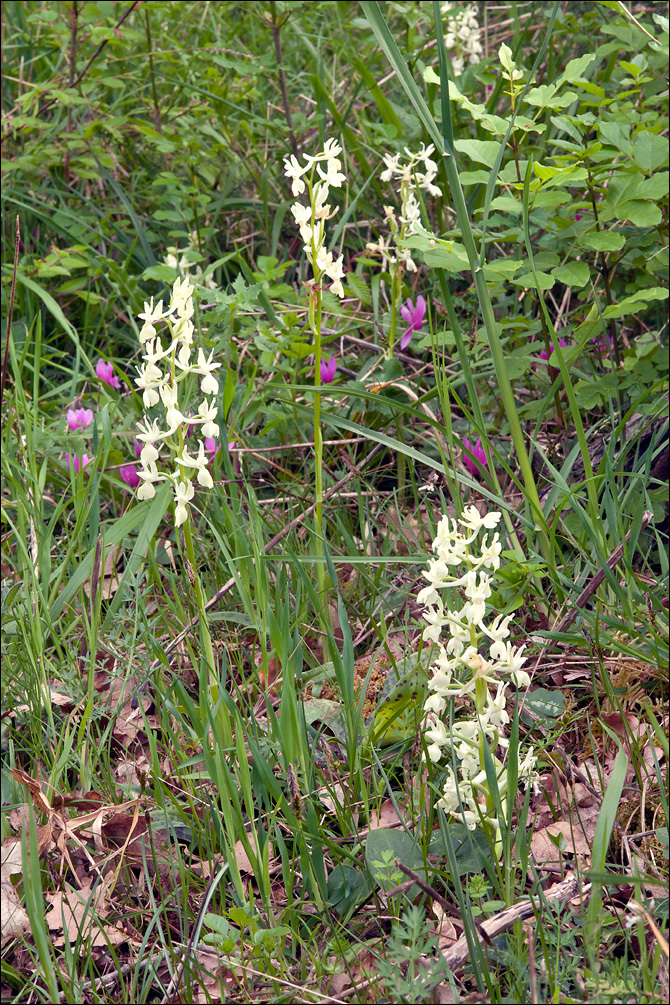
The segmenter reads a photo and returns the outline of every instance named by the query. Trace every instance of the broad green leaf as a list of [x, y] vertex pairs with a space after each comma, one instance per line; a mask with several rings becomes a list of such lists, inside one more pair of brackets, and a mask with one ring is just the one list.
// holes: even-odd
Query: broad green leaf
[[403, 830], [391, 828], [379, 828], [371, 831], [367, 838], [365, 856], [367, 866], [377, 885], [384, 890], [389, 890], [407, 878], [393, 863], [396, 858], [409, 868], [418, 873], [424, 873], [424, 865], [420, 849], [412, 836]]
[[[528, 692], [523, 699], [521, 707], [521, 718], [528, 723], [533, 723], [533, 716], [541, 720], [556, 719], [562, 715], [565, 707], [565, 695], [559, 690], [550, 690], [543, 688], [539, 688], [532, 692]], [[529, 711], [530, 715], [524, 717], [524, 711]]]
[[469, 139], [463, 139], [461, 140], [456, 140], [454, 144], [455, 149], [469, 157], [474, 161], [486, 164], [488, 167], [493, 168], [498, 153], [500, 149], [500, 144], [494, 141], [477, 140]]
[[[459, 875], [482, 872], [483, 863], [491, 860], [491, 847], [487, 838], [480, 828], [471, 833], [464, 824], [459, 822], [444, 824], [449, 833], [455, 854]], [[448, 854], [442, 830], [436, 830], [431, 838], [429, 849], [430, 854], [444, 857]]]
[[462, 185], [465, 186], [477, 184], [487, 184], [491, 173], [484, 170], [479, 170], [475, 171], [467, 171], [459, 172], [459, 178]]
[[499, 210], [519, 215], [522, 213], [522, 206], [521, 202], [510, 195], [505, 195], [497, 197], [491, 201], [491, 209]]
[[543, 190], [533, 197], [531, 211], [541, 209], [554, 209], [572, 200], [569, 192], [557, 190], [551, 191]]
[[642, 179], [635, 190], [635, 195], [642, 199], [661, 200], [668, 197], [669, 192], [668, 189], [669, 178], [668, 173], [663, 172], [658, 172], [650, 177]]
[[564, 108], [572, 104], [578, 99], [578, 95], [573, 91], [567, 91], [563, 94], [558, 94], [554, 93], [556, 89], [552, 89], [551, 85], [542, 85], [541, 87], [531, 89], [525, 99], [531, 104], [542, 107], [559, 109]]
[[556, 128], [565, 132], [577, 143], [581, 145], [582, 139], [582, 135], [575, 125], [566, 116], [551, 116], [551, 122]]
[[629, 221], [636, 226], [643, 227], [649, 227], [658, 225], [662, 219], [662, 214], [660, 208], [650, 201], [640, 200], [631, 200], [618, 204], [615, 208], [614, 212], [616, 219], [622, 222]]
[[633, 152], [629, 137], [630, 125], [626, 124], [626, 131], [624, 132], [620, 123], [612, 121], [608, 121], [599, 123], [598, 128], [600, 136], [605, 142], [615, 146], [623, 152], [629, 155]]
[[553, 276], [537, 270], [536, 277], [531, 271], [513, 280], [515, 284], [524, 288], [531, 289], [550, 290], [555, 284], [556, 280]]
[[625, 238], [623, 234], [615, 231], [602, 231], [600, 232], [593, 231], [580, 235], [577, 242], [582, 246], [588, 247], [600, 252], [616, 251], [621, 249], [625, 243]]
[[530, 371], [534, 361], [533, 342], [514, 350], [506, 356], [506, 361], [507, 371], [510, 379], [517, 379]]
[[170, 285], [172, 285], [179, 276], [178, 270], [170, 266], [164, 265], [156, 265], [145, 268], [142, 273], [142, 280], [155, 280]]
[[619, 303], [606, 308], [603, 313], [604, 318], [619, 318], [636, 312], [643, 304], [657, 300], [660, 301], [667, 299], [669, 294], [667, 289], [660, 287], [651, 287], [637, 292]]
[[586, 69], [597, 57], [593, 54], [587, 54], [569, 61], [560, 79], [559, 87], [563, 83], [571, 83], [577, 81], [583, 74]]
[[582, 287], [588, 282], [590, 274], [589, 266], [585, 262], [579, 261], [572, 261], [552, 269], [552, 275], [560, 282], [567, 286]]
[[327, 888], [329, 904], [344, 921], [352, 914], [358, 904], [369, 896], [371, 892], [370, 880], [366, 873], [349, 865], [338, 863], [329, 874]]
[[575, 395], [579, 407], [589, 410], [596, 408], [603, 404], [607, 399], [607, 394], [598, 382], [580, 380], [574, 387]]
[[632, 146], [633, 156], [636, 162], [645, 173], [650, 173], [663, 166], [667, 166], [669, 159], [667, 137], [654, 134], [648, 131], [644, 131], [635, 135]]
[[[628, 759], [624, 751], [620, 749], [617, 755], [603, 799], [592, 844], [592, 867], [595, 872], [600, 873], [604, 872], [611, 834], [615, 823], [628, 768]], [[597, 924], [601, 903], [601, 893], [600, 884], [594, 883], [594, 888], [587, 912], [587, 923], [593, 930]]]
[[521, 267], [527, 266], [527, 262], [509, 258], [505, 259], [495, 259], [484, 266], [484, 271], [486, 276], [502, 277], [505, 280], [511, 279]]
[[498, 52], [498, 57], [501, 64], [511, 78], [516, 79], [520, 78], [522, 75], [516, 68], [516, 63], [514, 62], [511, 48], [504, 43], [502, 43]]

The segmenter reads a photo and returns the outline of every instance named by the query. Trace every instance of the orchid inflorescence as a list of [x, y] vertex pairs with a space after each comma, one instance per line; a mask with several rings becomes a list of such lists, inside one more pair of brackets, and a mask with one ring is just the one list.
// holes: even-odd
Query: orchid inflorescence
[[199, 254], [201, 249], [197, 231], [191, 231], [188, 245], [184, 248], [180, 249], [175, 246], [167, 247], [164, 264], [178, 272], [180, 276], [188, 278], [196, 285], [203, 285], [209, 289], [216, 289], [217, 285], [211, 275], [203, 277], [203, 270], [200, 264], [189, 257], [189, 253], [194, 252]]
[[342, 149], [337, 140], [329, 139], [321, 152], [314, 156], [304, 155], [305, 165], [301, 165], [295, 155], [285, 158], [285, 175], [292, 180], [292, 193], [296, 198], [308, 191], [309, 204], [295, 203], [290, 209], [299, 227], [306, 255], [314, 272], [313, 284], [319, 285], [324, 275], [332, 280], [331, 292], [341, 298], [345, 295], [341, 281], [344, 276], [343, 259], [341, 255], [335, 260], [325, 246], [325, 221], [335, 215], [328, 203], [330, 188], [340, 188], [345, 180], [345, 175], [341, 172], [342, 164], [339, 159]]
[[[203, 488], [212, 488], [213, 482], [208, 466], [207, 438], [216, 438], [220, 432], [216, 421], [218, 410], [214, 396], [218, 393], [218, 381], [213, 373], [221, 364], [213, 361], [211, 351], [207, 358], [203, 349], [199, 347], [196, 364], [192, 362], [194, 332], [192, 295], [194, 289], [188, 279], [178, 279], [174, 284], [169, 307], [164, 310], [162, 300], [154, 307], [153, 297], [139, 316], [144, 323], [138, 337], [146, 350], [135, 383], [142, 392], [145, 411], [162, 402], [167, 429], [162, 429], [157, 419], [150, 419], [146, 413], [137, 438], [142, 444], [140, 455], [142, 470], [138, 473], [142, 483], [138, 491], [138, 499], [151, 499], [155, 494], [155, 483], [166, 480], [172, 483], [175, 494], [175, 523], [178, 527], [188, 519], [188, 505], [195, 492], [191, 473], [196, 472], [197, 481]], [[196, 414], [186, 416], [179, 400], [180, 386], [190, 373], [201, 377], [200, 388], [202, 399]], [[172, 472], [159, 472], [157, 464], [163, 444], [173, 453], [175, 467]], [[205, 441], [198, 439], [198, 453], [192, 456], [185, 444], [188, 433], [192, 426], [200, 426]], [[155, 326], [160, 321], [166, 322], [170, 337], [170, 344], [164, 348]], [[168, 364], [165, 372], [160, 365], [164, 361]]]
[[449, 51], [454, 75], [459, 76], [464, 72], [466, 59], [471, 66], [480, 62], [484, 52], [481, 42], [482, 30], [479, 25], [477, 6], [472, 4], [454, 9], [454, 4], [446, 0], [441, 5], [441, 14], [446, 20], [446, 32], [444, 38], [445, 48]]
[[[387, 182], [396, 179], [400, 181], [400, 212], [398, 216], [393, 207], [388, 205], [384, 207], [385, 216], [389, 223], [395, 249], [382, 236], [378, 242], [367, 243], [366, 248], [371, 252], [381, 254], [383, 262], [388, 261], [391, 268], [403, 265], [410, 272], [417, 272], [417, 267], [412, 258], [410, 249], [403, 246], [404, 239], [418, 232], [417, 227], [420, 223], [421, 209], [416, 193], [417, 186], [432, 196], [442, 195], [441, 188], [434, 183], [437, 175], [437, 164], [432, 158], [435, 149], [433, 143], [427, 147], [422, 143], [418, 153], [412, 153], [407, 147], [403, 153], [383, 155], [385, 168], [380, 177], [381, 181]], [[423, 170], [418, 169], [423, 165]]]
[[[510, 718], [506, 708], [507, 690], [511, 683], [519, 690], [528, 688], [530, 677], [522, 668], [527, 659], [523, 655], [524, 646], [515, 649], [509, 641], [511, 616], [498, 616], [486, 624], [486, 606], [491, 594], [492, 573], [500, 568], [501, 543], [497, 531], [489, 538], [502, 515], [495, 512], [481, 516], [475, 506], [468, 506], [458, 521], [443, 515], [432, 547], [437, 557], [431, 559], [423, 576], [429, 583], [418, 593], [417, 601], [425, 607], [424, 639], [437, 647], [438, 655], [431, 668], [432, 677], [427, 686], [431, 693], [424, 703], [426, 750], [429, 760], [437, 764], [445, 755], [459, 762], [457, 774], [447, 765], [443, 795], [437, 804], [453, 817], [460, 817], [471, 831], [479, 824], [489, 824], [497, 834], [499, 826], [485, 768], [483, 745], [488, 742], [493, 750], [509, 744], [503, 732]], [[535, 757], [531, 748], [519, 765], [518, 779], [536, 784]], [[470, 706], [470, 715], [450, 724], [446, 715], [449, 701], [454, 698], [465, 699], [465, 707]], [[506, 767], [494, 756], [502, 805], [506, 806]], [[446, 589], [455, 600], [461, 590], [465, 602], [452, 608], [442, 599]], [[488, 644], [488, 653], [480, 651], [482, 643]]]

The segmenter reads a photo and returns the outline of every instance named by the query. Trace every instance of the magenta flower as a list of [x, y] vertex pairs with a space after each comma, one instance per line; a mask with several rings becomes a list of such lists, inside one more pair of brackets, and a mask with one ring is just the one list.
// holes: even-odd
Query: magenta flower
[[84, 468], [93, 461], [93, 458], [89, 456], [85, 453], [80, 457], [66, 453], [65, 457], [67, 462], [70, 467], [74, 467], [74, 469], [77, 474]]
[[[564, 339], [559, 339], [558, 344], [560, 348], [565, 348], [568, 346], [568, 342]], [[548, 355], [546, 349], [540, 353], [540, 358], [544, 360], [548, 360]], [[549, 350], [549, 355], [553, 354], [554, 350], [554, 345], [550, 343]]]
[[320, 360], [320, 374], [322, 383], [331, 383], [334, 379], [337, 367], [337, 365], [335, 357], [331, 357], [328, 361]]
[[205, 451], [209, 456], [210, 460], [214, 459], [221, 448], [221, 444], [213, 437], [205, 437], [204, 444]]
[[120, 383], [119, 379], [114, 373], [113, 364], [100, 358], [97, 363], [95, 369], [96, 374], [99, 379], [116, 389], [120, 389]]
[[119, 472], [122, 479], [130, 488], [134, 489], [138, 487], [141, 481], [141, 480], [135, 466], [131, 464], [120, 467]]
[[[549, 348], [549, 355], [545, 348], [540, 354], [540, 359], [547, 360], [554, 351], [554, 346], [551, 342]], [[547, 371], [553, 381], [560, 371], [557, 369], [548, 365], [547, 367]], [[569, 343], [564, 339], [559, 339], [558, 344], [560, 348], [566, 348]]]
[[608, 358], [614, 353], [614, 345], [612, 337], [606, 333], [602, 333], [598, 336], [594, 337], [591, 341], [595, 350], [601, 357]]
[[408, 325], [400, 340], [399, 346], [402, 351], [408, 346], [414, 332], [422, 329], [423, 322], [426, 310], [426, 302], [423, 296], [419, 295], [416, 300], [416, 305], [415, 307], [411, 299], [407, 300], [406, 304], [401, 307], [401, 314]]
[[471, 444], [467, 437], [463, 437], [463, 446], [469, 450], [473, 456], [474, 460], [464, 452], [463, 457], [463, 462], [471, 474], [475, 475], [479, 475], [483, 474], [483, 467], [487, 467], [487, 458], [486, 453], [482, 445], [481, 437], [480, 436], [475, 444]]
[[143, 448], [143, 444], [139, 441], [135, 439], [133, 442], [132, 447], [136, 457], [139, 458], [141, 454]]
[[79, 429], [86, 429], [92, 423], [94, 415], [93, 410], [80, 408], [78, 409], [69, 409], [67, 413], [67, 422], [69, 431], [73, 432]]

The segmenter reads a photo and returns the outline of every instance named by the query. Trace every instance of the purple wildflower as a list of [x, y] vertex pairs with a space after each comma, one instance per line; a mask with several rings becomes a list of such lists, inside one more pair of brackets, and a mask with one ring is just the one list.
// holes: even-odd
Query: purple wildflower
[[[545, 348], [540, 354], [540, 359], [547, 360], [554, 351], [554, 346], [551, 342], [549, 348], [549, 355]], [[554, 379], [560, 371], [555, 368], [548, 365], [547, 367], [547, 371], [551, 378]], [[569, 343], [564, 339], [559, 339], [558, 344], [560, 348], [566, 348]]]
[[74, 467], [74, 469], [77, 474], [84, 468], [93, 461], [93, 458], [89, 456], [85, 453], [80, 457], [66, 453], [65, 457], [67, 462], [70, 467]]
[[221, 444], [213, 437], [205, 437], [204, 444], [205, 451], [209, 456], [211, 461], [214, 459], [221, 448]]
[[402, 351], [408, 346], [414, 331], [421, 331], [426, 309], [426, 302], [423, 296], [419, 295], [416, 300], [416, 305], [415, 307], [411, 299], [407, 300], [406, 304], [401, 307], [401, 315], [408, 324], [408, 327], [403, 334], [400, 340], [399, 346]]
[[591, 340], [595, 350], [601, 358], [610, 358], [610, 356], [614, 354], [614, 343], [612, 337], [603, 332], [600, 335], [595, 337]]
[[80, 408], [78, 409], [69, 409], [67, 413], [67, 422], [69, 431], [73, 432], [79, 429], [86, 429], [92, 423], [94, 415], [93, 410]]
[[331, 383], [334, 379], [337, 367], [336, 358], [332, 357], [328, 360], [321, 359], [320, 364], [320, 375], [322, 383]]
[[132, 445], [133, 451], [136, 457], [139, 458], [141, 454], [143, 448], [143, 444], [135, 438]]
[[119, 379], [114, 373], [113, 364], [100, 358], [96, 364], [95, 371], [98, 378], [112, 387], [116, 389], [120, 389], [120, 383]]
[[138, 487], [141, 480], [135, 466], [131, 464], [120, 467], [119, 472], [121, 478], [130, 488], [134, 489]]
[[482, 445], [481, 437], [480, 436], [475, 444], [471, 444], [467, 437], [463, 437], [463, 446], [473, 455], [474, 460], [464, 452], [463, 457], [463, 462], [471, 474], [475, 475], [479, 475], [483, 474], [483, 467], [487, 467], [487, 458], [486, 453]]

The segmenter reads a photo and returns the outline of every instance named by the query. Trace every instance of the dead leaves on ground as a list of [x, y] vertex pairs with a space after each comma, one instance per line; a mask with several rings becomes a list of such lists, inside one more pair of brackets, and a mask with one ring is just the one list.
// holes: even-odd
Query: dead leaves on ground
[[[45, 894], [47, 905], [46, 922], [56, 949], [83, 937], [94, 950], [125, 943], [130, 947], [141, 944], [142, 933], [117, 917], [153, 883], [162, 898], [170, 888], [173, 852], [161, 831], [150, 833], [151, 821], [142, 795], [143, 777], [150, 774], [152, 761], [146, 735], [147, 727], [158, 730], [159, 722], [137, 676], [117, 677], [117, 659], [110, 653], [98, 652], [94, 682], [100, 719], [109, 724], [116, 757], [114, 772], [121, 793], [141, 792], [119, 805], [112, 805], [95, 792], [62, 795], [47, 789], [45, 781], [15, 769], [14, 777], [25, 786], [33, 807], [47, 819], [36, 827], [38, 855], [47, 862], [52, 888]], [[663, 752], [646, 734], [642, 721], [633, 711], [602, 711], [594, 756], [568, 763], [562, 752], [549, 748], [556, 766], [542, 777], [543, 792], [532, 801], [530, 850], [536, 866], [549, 882], [569, 869], [588, 870], [598, 818], [619, 743], [628, 751], [630, 764], [624, 787], [623, 810], [629, 799], [629, 818], [618, 817], [617, 826], [625, 836], [632, 820], [641, 832], [654, 825], [652, 796], [658, 789], [658, 764], [664, 773]], [[2, 849], [2, 885], [3, 943], [29, 932], [29, 920], [16, 888], [24, 867], [20, 836], [8, 839]], [[355, 666], [355, 688], [366, 686], [366, 715], [374, 708], [392, 664], [403, 660], [402, 636], [385, 651], [359, 658]], [[407, 809], [418, 793], [406, 773], [397, 798], [384, 800], [361, 825], [357, 837], [362, 842], [373, 830], [406, 829], [415, 813]], [[215, 1001], [222, 983], [232, 991], [245, 978], [238, 967], [222, 968], [221, 959], [198, 951], [202, 1000], [209, 994]], [[334, 814], [351, 799], [339, 763], [331, 758], [320, 768], [328, 785], [303, 797], [318, 798], [323, 811]], [[335, 971], [321, 992], [335, 997], [346, 994], [354, 984], [375, 986], [375, 953], [368, 953], [347, 973]], [[434, 931], [444, 952], [462, 935], [462, 925], [433, 904]], [[590, 684], [591, 668], [565, 660], [548, 671], [547, 678], [560, 677], [562, 685]], [[254, 867], [241, 840], [233, 851], [251, 901], [255, 896]], [[268, 696], [279, 695], [282, 671], [275, 657], [270, 657], [265, 685]], [[648, 863], [643, 854], [627, 849], [621, 864], [644, 874]], [[282, 908], [281, 864], [271, 862], [273, 898], [280, 913]], [[48, 697], [67, 716], [78, 716], [81, 710], [55, 690]], [[191, 862], [191, 874], [204, 885], [211, 873], [209, 863]], [[178, 787], [179, 779], [169, 759], [164, 760], [164, 784]], [[27, 804], [10, 819], [16, 831], [27, 825]], [[322, 689], [320, 699], [308, 699], [305, 704], [335, 704]], [[632, 889], [616, 910], [625, 910], [632, 895]], [[615, 855], [624, 846], [615, 833]], [[370, 904], [370, 918], [375, 917], [375, 907]]]

